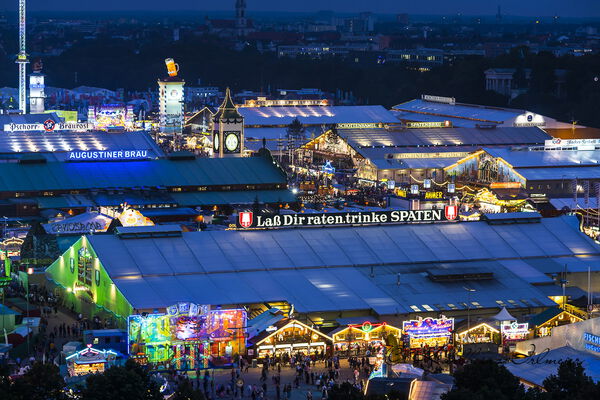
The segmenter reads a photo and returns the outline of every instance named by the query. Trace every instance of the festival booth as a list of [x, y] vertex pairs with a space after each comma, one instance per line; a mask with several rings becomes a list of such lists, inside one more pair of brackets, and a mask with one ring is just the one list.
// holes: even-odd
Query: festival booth
[[528, 322], [528, 327], [533, 334], [534, 337], [542, 337], [551, 335], [551, 331], [555, 327], [569, 324], [583, 321], [585, 319], [557, 306], [549, 308], [542, 312], [532, 317]]
[[454, 319], [443, 316], [439, 318], [420, 318], [416, 320], [403, 321], [403, 331], [409, 340], [409, 347], [412, 349], [419, 349], [425, 347], [442, 347], [450, 344], [451, 339], [454, 328]]
[[276, 356], [286, 354], [291, 355], [299, 352], [307, 355], [316, 354], [330, 354], [333, 341], [331, 337], [299, 321], [285, 318], [270, 326], [262, 333], [252, 339], [255, 353], [259, 359], [267, 355]]
[[349, 324], [338, 328], [331, 333], [333, 340], [335, 352], [350, 355], [360, 355], [369, 348], [376, 348], [385, 345], [385, 339], [390, 334], [395, 336], [399, 341], [402, 332], [399, 328], [389, 325], [385, 322], [379, 323], [373, 323], [366, 321], [361, 324]]
[[88, 344], [86, 348], [69, 355], [66, 359], [69, 376], [73, 377], [78, 376], [84, 376], [89, 374], [102, 373], [109, 367], [114, 364], [117, 356], [117, 353], [111, 350], [100, 350], [92, 348], [92, 344]]
[[494, 343], [498, 344], [500, 340], [500, 334], [499, 327], [493, 321], [479, 322], [469, 325], [468, 327], [464, 320], [456, 326], [456, 343], [462, 345], [470, 343]]
[[527, 339], [529, 334], [528, 323], [521, 323], [503, 307], [499, 313], [489, 319], [482, 321], [478, 321], [469, 325], [465, 320], [456, 326], [456, 342], [461, 345], [477, 343], [493, 343], [499, 345], [512, 345], [516, 342]]
[[199, 368], [207, 368], [231, 365], [235, 354], [241, 354], [245, 351], [246, 343], [246, 327], [247, 315], [244, 309], [219, 309], [211, 310], [209, 306], [190, 303], [180, 303], [167, 308], [167, 313], [134, 315], [128, 316], [128, 339], [130, 356], [142, 365], [149, 364], [158, 369], [169, 368], [174, 368], [178, 370], [193, 370]]

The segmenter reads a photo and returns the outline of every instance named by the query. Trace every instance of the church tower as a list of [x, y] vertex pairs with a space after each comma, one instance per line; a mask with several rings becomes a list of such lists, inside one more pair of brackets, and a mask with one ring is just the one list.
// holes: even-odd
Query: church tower
[[213, 119], [214, 124], [213, 139], [213, 151], [214, 157], [239, 157], [243, 155], [244, 149], [244, 118], [238, 111], [231, 97], [230, 89], [227, 87], [224, 101], [219, 108]]
[[238, 37], [242, 37], [246, 36], [247, 25], [246, 12], [246, 0], [236, 0], [236, 6], [235, 4], [236, 12], [236, 26]]

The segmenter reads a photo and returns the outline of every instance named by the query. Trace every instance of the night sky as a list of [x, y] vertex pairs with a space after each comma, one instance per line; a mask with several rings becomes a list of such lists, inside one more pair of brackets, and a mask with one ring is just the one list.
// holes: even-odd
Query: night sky
[[[332, 10], [338, 12], [351, 12], [370, 11], [378, 13], [442, 14], [491, 15], [496, 13], [497, 6], [501, 4], [503, 14], [518, 16], [548, 16], [557, 14], [563, 17], [600, 17], [600, 0], [428, 0], [417, 2], [402, 0], [247, 0], [249, 14], [256, 11], [311, 12], [321, 10]], [[168, 10], [172, 11], [181, 10], [214, 11], [233, 9], [234, 0], [95, 0], [28, 0], [28, 6], [31, 11], [50, 10], [94, 11], [99, 10], [107, 11], [116, 10]], [[18, 4], [18, 0], [3, 0], [0, 9], [13, 9], [10, 3]]]

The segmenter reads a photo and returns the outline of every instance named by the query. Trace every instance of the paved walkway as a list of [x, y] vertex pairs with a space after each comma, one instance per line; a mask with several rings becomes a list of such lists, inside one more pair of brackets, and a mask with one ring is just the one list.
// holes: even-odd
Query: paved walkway
[[[286, 384], [292, 385], [291, 400], [299, 400], [306, 399], [306, 395], [309, 390], [312, 392], [314, 400], [321, 399], [321, 390], [315, 385], [307, 384], [303, 378], [298, 389], [294, 385], [294, 379], [296, 375], [296, 370], [286, 366], [281, 368], [281, 376], [280, 385], [281, 391]], [[258, 367], [256, 368], [249, 368], [248, 372], [241, 374], [241, 378], [244, 382], [244, 398], [250, 398], [250, 391], [247, 385], [255, 385], [262, 388], [262, 382], [260, 380], [262, 368]], [[221, 385], [225, 386], [231, 382], [231, 369], [226, 370], [217, 370], [211, 371], [211, 375], [214, 374], [215, 385], [215, 389]], [[335, 381], [339, 383], [349, 380], [351, 383], [354, 380], [353, 373], [346, 360], [340, 360], [340, 377]], [[276, 388], [271, 377], [278, 374], [277, 370], [270, 369], [266, 380], [267, 389], [265, 398], [276, 400]], [[317, 362], [316, 366], [310, 368], [316, 375], [327, 374], [328, 371], [323, 362]], [[194, 384], [203, 387], [203, 371], [197, 381], [194, 373], [189, 373], [188, 375]], [[367, 376], [362, 372], [360, 378], [366, 382]], [[232, 395], [222, 397], [222, 399], [234, 399]], [[281, 399], [283, 399], [283, 392], [281, 392]], [[215, 399], [220, 399], [216, 395]]]

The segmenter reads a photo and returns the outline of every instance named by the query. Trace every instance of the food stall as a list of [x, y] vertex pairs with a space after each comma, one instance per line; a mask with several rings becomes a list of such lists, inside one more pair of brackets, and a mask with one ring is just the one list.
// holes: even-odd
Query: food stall
[[528, 339], [529, 333], [529, 323], [519, 323], [516, 321], [505, 321], [501, 324], [500, 328], [503, 344], [513, 344], [516, 342]]
[[397, 339], [401, 339], [401, 329], [387, 324], [386, 322], [378, 323], [374, 323], [366, 321], [361, 324], [349, 324], [338, 328], [331, 333], [333, 340], [335, 352], [348, 355], [359, 355], [370, 348], [376, 348], [385, 345], [385, 339], [389, 334], [393, 334]]
[[542, 312], [532, 317], [528, 322], [528, 326], [534, 337], [539, 337], [550, 336], [553, 328], [559, 326], [565, 325], [577, 322], [583, 321], [583, 318], [558, 306], [549, 308]]
[[464, 323], [457, 327], [456, 340], [457, 344], [478, 343], [494, 343], [499, 344], [500, 340], [500, 332], [497, 325], [492, 322], [481, 322], [467, 326]]
[[307, 355], [316, 354], [329, 354], [333, 341], [331, 337], [297, 320], [285, 318], [270, 326], [262, 333], [252, 339], [255, 353], [259, 358], [265, 357], [267, 355], [281, 355], [286, 354], [291, 355], [299, 352]]
[[80, 351], [78, 351], [66, 357], [67, 367], [70, 377], [80, 376], [84, 376], [89, 374], [102, 373], [109, 367], [113, 365], [117, 357], [117, 353], [111, 350], [100, 350], [92, 348], [92, 344], [88, 344], [86, 348]]

